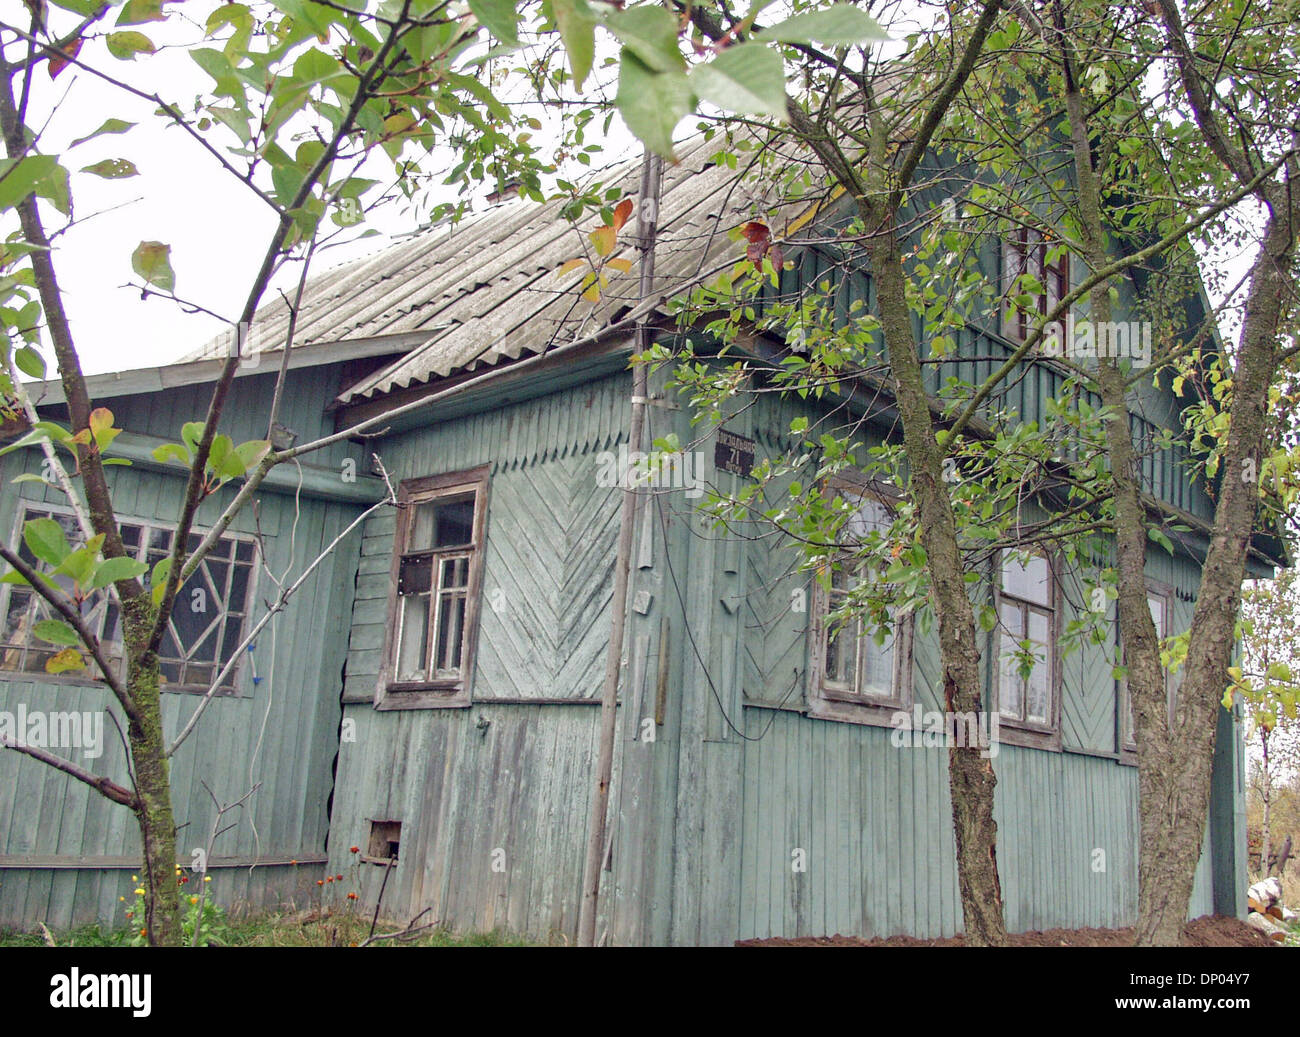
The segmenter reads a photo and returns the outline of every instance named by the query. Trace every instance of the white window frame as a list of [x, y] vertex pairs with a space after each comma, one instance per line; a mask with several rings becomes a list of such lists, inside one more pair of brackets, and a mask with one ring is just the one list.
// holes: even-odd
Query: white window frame
[[[246, 636], [256, 596], [261, 554], [255, 537], [227, 529], [218, 540], [251, 545], [251, 556], [247, 563], [232, 561], [223, 592], [228, 594], [235, 565], [247, 565], [249, 573], [243, 612], [234, 612], [239, 618], [239, 642]], [[11, 669], [3, 664], [12, 647], [0, 645], [0, 679], [29, 679], [44, 683], [98, 684], [97, 667], [90, 663], [87, 670], [50, 674], [43, 670]], [[14, 528], [9, 543], [21, 545], [24, 525], [31, 518], [46, 514], [74, 518], [75, 512], [67, 505], [24, 499], [18, 501]], [[173, 534], [175, 530], [164, 521], [127, 516], [117, 516], [118, 527], [139, 527], [140, 535], [132, 556], [141, 561], [148, 560], [150, 531]], [[90, 612], [96, 621], [92, 629], [105, 649], [117, 643], [105, 639], [105, 625], [112, 595], [105, 590]], [[242, 657], [237, 660], [215, 695], [222, 696], [240, 695], [245, 690]], [[18, 584], [0, 584], [0, 623], [6, 622], [13, 592], [37, 593]], [[211, 684], [187, 683], [163, 683], [161, 691], [205, 695]], [[226, 637], [226, 624], [232, 613], [219, 608], [223, 612], [222, 625], [217, 632], [218, 650], [214, 662], [198, 664], [212, 667], [213, 676], [225, 665], [219, 647]], [[121, 675], [125, 677], [125, 651], [104, 652], [110, 661], [116, 661]], [[28, 641], [22, 648], [21, 666], [31, 651], [45, 652], [50, 650]], [[164, 656], [159, 663], [185, 665], [187, 661]], [[211, 625], [191, 651], [213, 634]], [[189, 535], [201, 537], [208, 531], [194, 527]], [[220, 606], [224, 603], [218, 598], [213, 604]], [[183, 605], [178, 593], [177, 608]]]

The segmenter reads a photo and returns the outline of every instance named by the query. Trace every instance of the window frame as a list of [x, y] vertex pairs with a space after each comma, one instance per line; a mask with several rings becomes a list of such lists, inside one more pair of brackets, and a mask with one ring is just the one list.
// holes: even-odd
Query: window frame
[[[59, 684], [86, 687], [103, 687], [104, 681], [92, 661], [85, 670], [53, 674], [40, 670], [17, 670], [0, 667], [0, 680], [12, 682], [29, 681], [44, 684]], [[248, 565], [250, 570], [244, 610], [240, 619], [240, 643], [247, 636], [253, 607], [256, 603], [261, 561], [261, 548], [255, 536], [227, 528], [219, 538], [250, 544], [253, 552]], [[21, 498], [17, 502], [14, 524], [9, 544], [21, 544], [23, 528], [30, 511], [75, 518], [75, 512], [68, 505]], [[174, 535], [175, 529], [165, 521], [118, 514], [115, 519], [119, 526], [135, 526], [141, 528], [141, 539], [132, 556], [138, 558], [142, 551], [148, 556], [148, 531], [159, 530]], [[214, 697], [243, 697], [251, 693], [244, 675], [244, 657], [247, 653], [242, 651], [236, 659], [226, 683], [214, 693]], [[207, 695], [209, 685], [171, 683], [161, 684], [161, 692], [191, 695]], [[0, 624], [6, 620], [13, 589], [24, 590], [24, 585], [0, 584]], [[104, 639], [102, 616], [95, 627], [102, 647], [113, 643]], [[126, 658], [124, 649], [118, 662], [121, 674], [125, 677]], [[205, 536], [209, 529], [195, 526], [189, 535]], [[223, 665], [219, 652], [212, 665], [215, 673]], [[161, 659], [164, 664], [173, 660]], [[107, 610], [107, 602], [101, 607]]]
[[[1137, 749], [1135, 725], [1132, 719], [1131, 704], [1128, 682], [1125, 678], [1117, 682], [1118, 687], [1117, 740], [1121, 761], [1137, 764]], [[1162, 642], [1171, 635], [1173, 620], [1174, 587], [1159, 581], [1149, 579], [1145, 580], [1148, 603], [1153, 596], [1164, 600], [1164, 629], [1157, 629], [1158, 639]], [[1168, 672], [1161, 667], [1168, 713], [1172, 716], [1176, 690]], [[1116, 621], [1116, 634], [1119, 639], [1118, 615]]]
[[1004, 601], [1019, 603], [1024, 609], [1044, 609], [1048, 607], [1003, 591], [1003, 568], [1005, 556], [1016, 552], [1010, 549], [999, 552], [995, 559], [995, 578], [993, 582], [993, 604], [997, 621], [991, 633], [990, 658], [991, 711], [997, 714], [1001, 741], [1007, 744], [1058, 751], [1062, 748], [1061, 715], [1063, 691], [1063, 669], [1060, 644], [1062, 625], [1063, 589], [1060, 574], [1060, 560], [1053, 552], [1032, 547], [1027, 551], [1046, 560], [1050, 585], [1051, 615], [1049, 623], [1047, 651], [1049, 707], [1050, 718], [1046, 724], [1026, 719], [1010, 718], [1001, 712], [1002, 681], [1001, 642], [1004, 632], [1001, 616]]
[[[808, 715], [818, 718], [879, 726], [894, 726], [895, 713], [911, 711], [914, 703], [913, 658], [914, 634], [914, 617], [910, 611], [895, 616], [891, 684], [892, 698], [884, 699], [855, 690], [860, 684], [862, 656], [860, 651], [855, 657], [854, 691], [827, 686], [825, 674], [826, 649], [830, 626], [828, 619], [830, 593], [815, 579], [811, 601], [813, 621], [810, 627], [811, 660]], [[842, 474], [827, 481], [827, 488], [836, 493], [847, 491], [860, 497], [874, 499], [887, 507], [898, 502], [898, 496], [887, 487], [865, 478], [857, 479]], [[860, 634], [859, 638], [875, 648], [874, 639]]]
[[[490, 465], [470, 469], [404, 480], [399, 484], [397, 497], [399, 508], [393, 542], [384, 651], [374, 701], [376, 710], [435, 708], [463, 708], [471, 705], [476, 656], [483, 575]], [[472, 540], [469, 545], [460, 673], [458, 677], [419, 681], [396, 681], [395, 676], [402, 602], [399, 587], [403, 557], [423, 552], [407, 552], [416, 505], [473, 492]], [[436, 631], [437, 610], [430, 608], [430, 633]], [[465, 544], [442, 550], [448, 553], [465, 553]], [[436, 651], [436, 636], [430, 637], [429, 652]], [[426, 553], [439, 554], [438, 548]]]
[[[1040, 316], [1045, 318], [1055, 304], [1068, 293], [1070, 288], [1070, 266], [1068, 250], [1064, 251], [1056, 262], [1049, 264], [1047, 256], [1050, 251], [1064, 243], [1050, 244], [1039, 230], [1021, 226], [1014, 232], [1014, 236], [1001, 239], [1000, 249], [1002, 294], [1005, 300], [1002, 309], [1001, 331], [1004, 337], [1014, 342], [1023, 342], [1030, 332], [1029, 321], [1030, 311], [1012, 309], [1009, 298], [1015, 279], [1027, 272], [1036, 274], [1043, 285], [1043, 292], [1036, 298], [1036, 310]], [[1010, 273], [1010, 260], [1013, 253], [1018, 256], [1021, 266], [1014, 278]], [[1049, 276], [1055, 280], [1055, 298], [1052, 292]]]

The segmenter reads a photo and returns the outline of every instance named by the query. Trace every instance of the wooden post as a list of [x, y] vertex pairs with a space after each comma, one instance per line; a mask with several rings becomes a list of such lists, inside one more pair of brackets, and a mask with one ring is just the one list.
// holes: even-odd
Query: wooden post
[[[634, 365], [628, 447], [629, 467], [623, 474], [623, 496], [615, 564], [610, 641], [601, 700], [600, 733], [595, 782], [591, 803], [583, 877], [583, 894], [579, 912], [578, 945], [587, 947], [595, 946], [598, 907], [607, 827], [608, 805], [616, 734], [617, 702], [626, 621], [631, 549], [640, 493], [633, 475], [632, 457], [641, 452], [648, 385], [645, 365]], [[641, 256], [639, 299], [643, 304], [653, 290], [655, 244], [660, 190], [661, 161], [647, 150], [642, 170], [638, 201], [638, 246]], [[637, 352], [644, 352], [650, 345], [649, 314], [645, 314], [637, 325]]]

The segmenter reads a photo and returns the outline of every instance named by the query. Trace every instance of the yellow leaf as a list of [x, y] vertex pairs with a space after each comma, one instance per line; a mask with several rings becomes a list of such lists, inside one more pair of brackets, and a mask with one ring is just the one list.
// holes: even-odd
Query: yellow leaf
[[570, 259], [563, 264], [557, 273], [557, 277], [561, 277], [588, 264], [585, 258], [580, 258]]
[[114, 416], [112, 412], [106, 408], [100, 407], [93, 410], [89, 416], [89, 427], [93, 433], [98, 433], [104, 430], [112, 428], [113, 424]]
[[71, 670], [85, 669], [85, 661], [77, 649], [69, 647], [63, 649], [49, 658], [45, 664], [45, 669], [48, 673], [56, 674]]
[[630, 260], [619, 258], [611, 258], [607, 264], [608, 266], [625, 273], [631, 272], [632, 264]]
[[598, 256], [607, 256], [612, 252], [615, 246], [617, 233], [614, 227], [606, 225], [598, 228], [590, 233], [589, 237]]

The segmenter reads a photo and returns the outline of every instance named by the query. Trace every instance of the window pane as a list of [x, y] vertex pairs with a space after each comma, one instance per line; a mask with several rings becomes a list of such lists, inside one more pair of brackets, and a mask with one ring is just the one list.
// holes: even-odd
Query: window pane
[[434, 548], [445, 548], [470, 544], [473, 539], [474, 500], [472, 495], [464, 499], [445, 501], [439, 501], [436, 510], [435, 537]]
[[847, 519], [843, 528], [842, 540], [861, 540], [866, 538], [871, 531], [884, 532], [890, 525], [888, 513], [883, 503], [873, 497], [856, 495], [845, 491], [843, 495], [845, 500], [856, 506], [853, 514]]
[[1163, 638], [1168, 636], [1167, 600], [1164, 596], [1148, 594], [1148, 601], [1149, 609], [1159, 637]]
[[440, 678], [454, 678], [460, 676], [466, 598], [462, 595], [443, 595], [440, 602], [437, 653], [438, 662], [436, 676]]
[[857, 657], [857, 649], [859, 641], [856, 622], [851, 622], [842, 626], [831, 625], [828, 630], [825, 679], [829, 682], [851, 689], [853, 688]]
[[434, 549], [443, 549], [471, 544], [473, 536], [474, 494], [456, 497], [440, 498], [414, 505], [408, 541], [405, 551], [412, 552]]
[[468, 584], [468, 556], [461, 556], [445, 560], [442, 564], [441, 590], [464, 589]]
[[425, 679], [428, 653], [429, 595], [412, 595], [401, 598], [400, 631], [396, 678], [400, 682], [421, 681]]
[[1005, 633], [1016, 640], [1023, 638], [1024, 634], [1023, 608], [1017, 603], [1003, 602], [1000, 607], [999, 612], [1000, 620]]
[[1023, 715], [1022, 681], [1019, 675], [1016, 640], [1004, 634], [1001, 640], [1001, 648], [999, 658], [999, 711], [1002, 716], [1014, 719], [1021, 719]]
[[1045, 606], [1051, 607], [1050, 569], [1046, 559], [1040, 555], [1031, 555], [1023, 565], [1014, 555], [1008, 553], [1003, 557], [1002, 572], [1002, 588], [1004, 592], [1021, 599]]
[[876, 698], [893, 699], [894, 651], [895, 637], [891, 634], [882, 645], [877, 645], [872, 637], [861, 638], [859, 642], [862, 655], [862, 671], [861, 686], [857, 689], [860, 694]]

